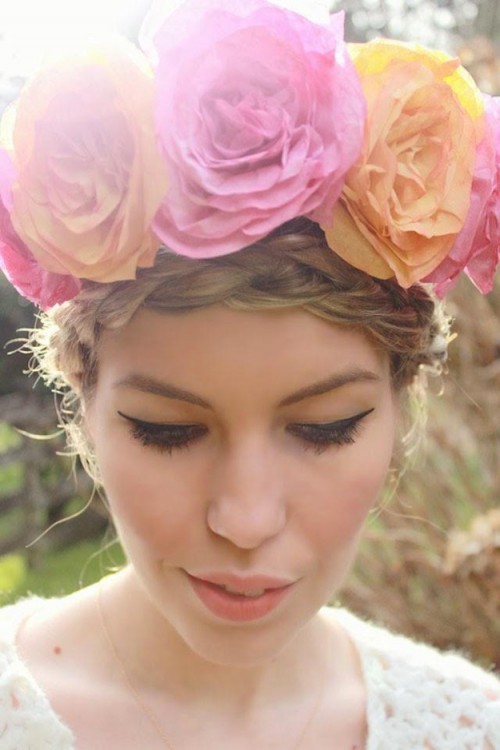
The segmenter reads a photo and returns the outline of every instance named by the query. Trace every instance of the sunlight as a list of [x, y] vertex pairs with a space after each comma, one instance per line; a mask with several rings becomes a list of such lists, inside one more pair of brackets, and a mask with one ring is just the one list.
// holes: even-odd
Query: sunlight
[[0, 58], [3, 74], [11, 72], [23, 76], [29, 75], [46, 55], [72, 47], [93, 36], [115, 30], [127, 33], [132, 25], [149, 6], [149, 0], [75, 0], [0, 0], [0, 32], [3, 47]]

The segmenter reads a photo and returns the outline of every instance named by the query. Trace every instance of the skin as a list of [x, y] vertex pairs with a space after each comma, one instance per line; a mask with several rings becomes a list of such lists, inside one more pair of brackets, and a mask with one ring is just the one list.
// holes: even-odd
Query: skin
[[[243, 312], [215, 306], [176, 316], [141, 309], [125, 328], [105, 332], [100, 344], [98, 384], [92, 399], [86, 403], [86, 420], [117, 529], [130, 562], [126, 569], [106, 581], [101, 600], [108, 628], [135, 690], [168, 728], [168, 735], [177, 747], [220, 747], [221, 741], [234, 748], [293, 747], [314, 711], [308, 747], [331, 747], [332, 737], [361, 748], [366, 728], [364, 686], [353, 646], [336, 622], [319, 611], [346, 578], [367, 516], [379, 497], [392, 456], [398, 418], [397, 395], [392, 390], [388, 360], [362, 333], [346, 330], [300, 310]], [[199, 575], [211, 570], [274, 575], [294, 582], [286, 598], [263, 619], [242, 623], [227, 622], [208, 611], [194, 593], [184, 571]], [[59, 633], [71, 657], [71, 631], [100, 659], [90, 657], [80, 681], [95, 682], [95, 669], [108, 670], [101, 678], [112, 681], [123, 702], [123, 682], [113, 671], [107, 644], [90, 639], [88, 626], [96, 633], [95, 604], [88, 589], [58, 610], [34, 620], [24, 648], [36, 642], [40, 652], [40, 632]], [[191, 444], [171, 451], [137, 438], [131, 419], [159, 423], [186, 423], [201, 427]], [[345, 420], [369, 411], [339, 444], [315, 446], [293, 427]], [[82, 717], [57, 693], [58, 676], [47, 686], [62, 714], [84, 731]], [[167, 384], [190, 394], [190, 401], [158, 392]], [[49, 684], [47, 661], [33, 670]], [[109, 736], [107, 748], [122, 740]]]

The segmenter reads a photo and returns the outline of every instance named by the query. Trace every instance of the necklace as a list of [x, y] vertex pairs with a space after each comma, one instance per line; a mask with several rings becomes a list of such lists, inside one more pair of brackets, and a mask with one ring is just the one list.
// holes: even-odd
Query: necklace
[[[97, 587], [97, 605], [101, 629], [108, 646], [114, 662], [118, 668], [124, 683], [140, 710], [145, 715], [158, 736], [162, 741], [166, 750], [176, 750], [160, 725], [156, 717], [136, 690], [133, 685], [126, 669], [116, 647], [107, 624], [102, 601], [103, 583], [103, 579], [101, 579]], [[312, 711], [308, 717], [296, 743], [291, 750], [299, 750], [305, 736], [317, 714], [322, 703], [326, 686], [329, 661], [330, 661], [329, 655], [330, 648], [328, 652], [323, 673], [320, 689]]]

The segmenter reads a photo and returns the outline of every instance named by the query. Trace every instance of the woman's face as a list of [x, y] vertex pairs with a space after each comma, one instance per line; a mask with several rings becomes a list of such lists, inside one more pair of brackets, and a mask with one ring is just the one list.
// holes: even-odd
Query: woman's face
[[391, 458], [397, 419], [397, 405], [390, 381], [388, 360], [362, 334], [333, 325], [302, 310], [243, 312], [216, 306], [178, 315], [142, 310], [123, 329], [105, 332], [100, 346], [97, 390], [87, 409], [87, 419], [103, 481], [119, 534], [136, 576], [163, 618], [197, 654], [218, 663], [249, 663], [273, 656], [292, 640], [341, 584], [352, 561], [362, 526], [383, 485]]

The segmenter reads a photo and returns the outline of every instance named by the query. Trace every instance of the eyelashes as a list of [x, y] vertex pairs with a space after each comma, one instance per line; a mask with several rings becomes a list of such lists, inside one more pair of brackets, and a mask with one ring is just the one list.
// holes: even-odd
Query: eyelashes
[[296, 423], [288, 425], [287, 431], [303, 440], [306, 448], [313, 449], [317, 454], [321, 454], [329, 447], [333, 445], [340, 446], [349, 445], [354, 443], [361, 427], [362, 420], [375, 410], [372, 408], [352, 417], [329, 423]]
[[[174, 450], [188, 448], [190, 444], [199, 439], [208, 433], [208, 429], [200, 424], [160, 423], [147, 422], [127, 415], [119, 411], [119, 415], [125, 419], [130, 425], [132, 437], [145, 447], [152, 447], [162, 453], [172, 454]], [[306, 450], [313, 450], [319, 455], [332, 446], [345, 446], [355, 443], [363, 419], [375, 410], [372, 408], [351, 417], [328, 423], [292, 423], [286, 426], [287, 432], [300, 440]]]
[[171, 423], [168, 424], [148, 422], [131, 417], [119, 411], [117, 413], [130, 423], [132, 436], [145, 447], [154, 447], [161, 452], [171, 453], [176, 449], [187, 448], [192, 442], [206, 434], [208, 431], [204, 425]]

